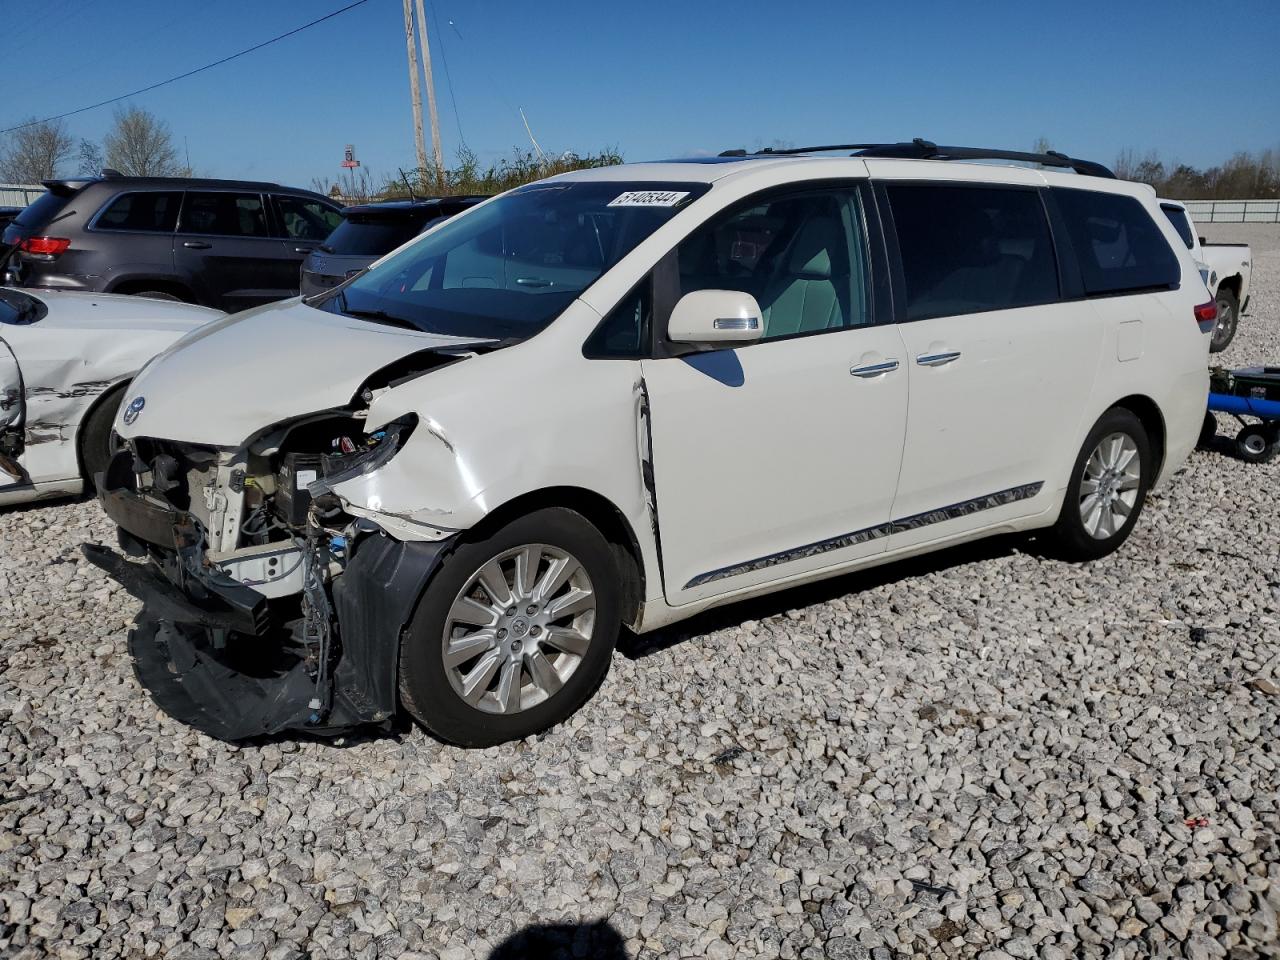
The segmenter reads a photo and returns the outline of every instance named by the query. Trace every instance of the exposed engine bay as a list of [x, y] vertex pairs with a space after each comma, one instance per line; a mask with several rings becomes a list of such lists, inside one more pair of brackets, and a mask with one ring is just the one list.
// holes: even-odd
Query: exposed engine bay
[[292, 728], [332, 733], [361, 724], [389, 721], [396, 709], [395, 666], [400, 634], [429, 575], [450, 542], [405, 543], [388, 536], [375, 521], [350, 514], [333, 487], [381, 468], [399, 451], [419, 425], [413, 413], [366, 432], [369, 404], [397, 385], [471, 353], [430, 351], [411, 355], [370, 377], [347, 408], [326, 410], [270, 426], [234, 450], [139, 437], [124, 441], [98, 484], [104, 508], [120, 528], [120, 548], [143, 563], [129, 561], [104, 548], [88, 548], [88, 555], [147, 604], [129, 637], [137, 674], [167, 713], [214, 736], [232, 741]]

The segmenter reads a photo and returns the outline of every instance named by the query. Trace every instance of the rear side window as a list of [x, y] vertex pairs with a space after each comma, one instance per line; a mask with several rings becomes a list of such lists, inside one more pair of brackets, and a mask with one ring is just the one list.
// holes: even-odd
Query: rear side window
[[1177, 258], [1166, 239], [1141, 203], [1134, 197], [1083, 190], [1055, 188], [1055, 193], [1080, 265], [1086, 295], [1103, 295], [1177, 287], [1181, 273]]
[[275, 200], [285, 236], [289, 239], [323, 241], [342, 222], [341, 215], [334, 209], [318, 201], [302, 198], [276, 195]]
[[1188, 215], [1183, 208], [1172, 205], [1162, 205], [1161, 208], [1189, 251], [1194, 248], [1194, 236]]
[[239, 237], [267, 237], [269, 233], [262, 197], [257, 194], [240, 194], [228, 192], [188, 192], [182, 216], [182, 233]]
[[379, 257], [397, 248], [418, 234], [426, 221], [425, 212], [391, 218], [352, 214], [336, 228], [324, 245], [335, 254], [340, 255]]
[[98, 217], [94, 224], [95, 230], [114, 230], [138, 232], [153, 232], [172, 233], [176, 226], [181, 199], [181, 192], [140, 192], [123, 194], [113, 199]]
[[1035, 189], [907, 183], [892, 183], [886, 187], [898, 240], [905, 283], [905, 315], [908, 320], [991, 311], [1052, 302], [1059, 298], [1059, 284], [1052, 238], [1040, 196]]
[[38, 229], [42, 228], [60, 213], [71, 198], [50, 192], [46, 192], [21, 211], [15, 218], [14, 222], [23, 226]]

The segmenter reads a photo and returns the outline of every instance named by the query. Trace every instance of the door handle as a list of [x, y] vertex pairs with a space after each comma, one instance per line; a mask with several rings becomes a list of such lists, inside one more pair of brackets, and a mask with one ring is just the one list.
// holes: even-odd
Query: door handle
[[202, 241], [183, 241], [183, 247], [190, 249], [210, 249], [212, 245], [208, 242]]
[[314, 251], [315, 248], [311, 247], [295, 247], [294, 250], [295, 253], [304, 254], [308, 254]]
[[852, 375], [861, 378], [872, 378], [883, 375], [898, 369], [899, 365], [899, 361], [893, 359], [864, 366], [851, 368], [849, 372]]
[[552, 281], [531, 277], [520, 277], [515, 280], [516, 284], [527, 287], [540, 288], [548, 287], [552, 285]]
[[934, 367], [941, 366], [952, 362], [961, 357], [961, 352], [957, 351], [948, 351], [934, 354], [926, 354], [918, 356], [916, 359], [918, 365]]

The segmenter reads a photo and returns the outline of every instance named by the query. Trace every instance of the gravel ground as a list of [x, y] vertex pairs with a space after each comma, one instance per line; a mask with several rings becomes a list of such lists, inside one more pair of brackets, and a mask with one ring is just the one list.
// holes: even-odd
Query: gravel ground
[[[1188, 467], [1152, 499], [1134, 537], [1119, 555], [1086, 568], [1051, 562], [1001, 540], [719, 612], [652, 639], [627, 643], [597, 699], [568, 724], [537, 740], [473, 753], [443, 747], [417, 730], [338, 744], [292, 739], [239, 749], [206, 739], [158, 714], [131, 676], [123, 638], [136, 604], [79, 557], [78, 544], [112, 537], [94, 502], [41, 506], [0, 514], [0, 956], [23, 957], [448, 958], [700, 956], [717, 957], [1238, 958], [1279, 955], [1280, 573], [1277, 554], [1280, 465], [1245, 466], [1223, 447], [1194, 455]], [[1224, 363], [1280, 360], [1280, 227], [1252, 228], [1256, 284], [1252, 309]], [[1243, 231], [1215, 225], [1213, 236], [1240, 237]]]

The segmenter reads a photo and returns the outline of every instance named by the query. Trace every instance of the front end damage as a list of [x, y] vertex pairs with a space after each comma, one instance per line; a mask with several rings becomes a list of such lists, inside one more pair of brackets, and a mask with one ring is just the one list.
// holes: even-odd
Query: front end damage
[[212, 736], [234, 741], [290, 730], [334, 735], [367, 724], [388, 724], [397, 710], [397, 665], [401, 637], [430, 576], [454, 541], [444, 532], [435, 540], [397, 540], [373, 519], [354, 515], [332, 487], [375, 471], [393, 457], [418, 426], [416, 416], [408, 415], [367, 433], [364, 428], [368, 402], [380, 391], [364, 386], [349, 409], [326, 411], [266, 430], [234, 450], [136, 437], [126, 442], [97, 480], [102, 507], [118, 526], [121, 552], [88, 546], [85, 553], [145, 604], [128, 638], [136, 675], [165, 713]]

